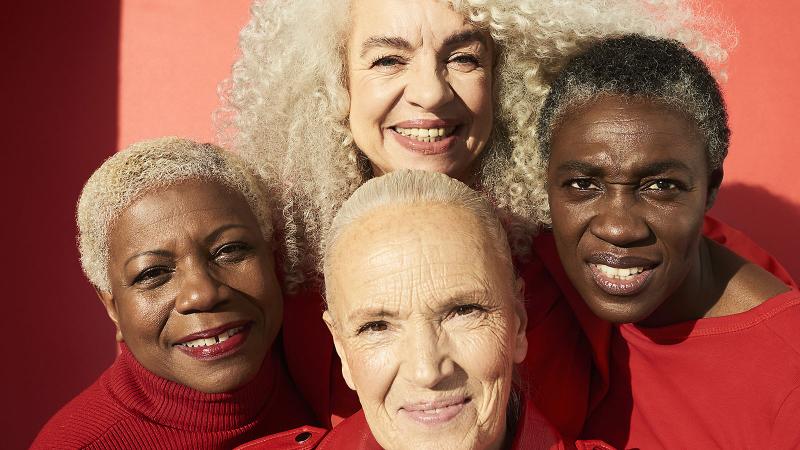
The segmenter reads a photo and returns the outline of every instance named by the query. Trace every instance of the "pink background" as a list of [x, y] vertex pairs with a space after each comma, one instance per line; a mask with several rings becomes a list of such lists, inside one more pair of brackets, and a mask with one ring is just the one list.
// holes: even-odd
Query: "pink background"
[[[8, 267], [3, 325], [6, 336], [0, 350], [5, 360], [3, 375], [7, 393], [0, 423], [5, 431], [3, 448], [24, 448], [51, 414], [90, 383], [114, 358], [113, 329], [92, 289], [81, 275], [75, 243], [74, 206], [83, 182], [107, 155], [137, 140], [164, 135], [179, 135], [206, 141], [214, 140], [210, 114], [218, 105], [216, 86], [228, 73], [236, 54], [237, 33], [248, 17], [249, 0], [204, 1], [188, 0], [88, 0], [80, 2], [49, 2], [47, 7], [19, 1], [7, 6], [8, 24], [1, 27], [8, 54], [4, 59], [6, 119], [4, 158], [13, 170], [4, 178], [7, 206], [3, 228], [10, 246], [3, 266]], [[800, 104], [800, 92], [796, 87], [800, 65], [795, 24], [800, 15], [800, 2], [716, 1], [722, 14], [734, 21], [740, 32], [740, 44], [729, 60], [729, 81], [724, 87], [730, 110], [733, 139], [722, 192], [712, 214], [743, 230], [784, 263], [795, 277], [800, 276], [800, 257], [795, 233], [800, 229], [800, 186], [794, 176], [800, 163], [796, 107]]]

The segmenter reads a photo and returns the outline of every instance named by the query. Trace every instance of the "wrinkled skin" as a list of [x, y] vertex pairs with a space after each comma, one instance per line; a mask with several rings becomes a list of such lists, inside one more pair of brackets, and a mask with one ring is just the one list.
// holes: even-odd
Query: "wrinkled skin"
[[[488, 241], [480, 224], [470, 213], [451, 207], [423, 205], [379, 209], [347, 228], [330, 255], [330, 269], [326, 275], [329, 309], [324, 315], [342, 361], [344, 378], [352, 389], [356, 390], [372, 433], [383, 447], [389, 449], [499, 449], [506, 435], [506, 412], [511, 383], [513, 365], [522, 361], [527, 351], [525, 328], [527, 317], [520, 301], [521, 281], [515, 280], [509, 256], [499, 257], [497, 246]], [[437, 424], [422, 423], [413, 418], [412, 407], [442, 400], [458, 403], [456, 416]]]
[[[117, 327], [117, 340], [125, 342], [138, 361], [147, 369], [159, 376], [207, 393], [226, 392], [242, 386], [256, 375], [280, 327], [282, 312], [282, 296], [275, 272], [271, 245], [264, 240], [257, 221], [244, 198], [213, 182], [189, 181], [146, 194], [125, 209], [113, 224], [109, 234], [110, 251], [109, 274], [112, 291], [99, 293], [109, 315]], [[196, 359], [179, 350], [175, 343], [186, 335], [244, 320], [251, 327], [246, 339], [234, 354], [211, 360]]]
[[[376, 175], [402, 168], [436, 171], [465, 181], [471, 176], [476, 160], [485, 147], [492, 129], [492, 69], [494, 54], [492, 38], [476, 29], [444, 2], [429, 0], [355, 0], [351, 7], [352, 22], [347, 50], [348, 82], [351, 100], [350, 104], [349, 123], [355, 143], [369, 159]], [[446, 127], [453, 130], [454, 139], [447, 149], [433, 154], [417, 149], [397, 133], [396, 126], [408, 128]], [[435, 126], [430, 120], [444, 120]]]
[[[746, 262], [726, 249], [704, 239], [701, 234], [704, 215], [711, 206], [722, 179], [722, 170], [709, 170], [704, 142], [693, 124], [682, 114], [650, 101], [616, 96], [606, 96], [568, 114], [553, 133], [547, 177], [553, 229], [561, 261], [572, 283], [596, 315], [613, 323], [637, 323], [647, 326], [661, 326], [698, 318], [725, 315], [748, 310], [786, 287], [764, 271]], [[595, 267], [605, 257], [605, 265], [616, 268], [645, 267], [646, 280], [640, 289], [622, 294], [603, 289]], [[638, 258], [637, 263], [613, 262], [625, 258]]]

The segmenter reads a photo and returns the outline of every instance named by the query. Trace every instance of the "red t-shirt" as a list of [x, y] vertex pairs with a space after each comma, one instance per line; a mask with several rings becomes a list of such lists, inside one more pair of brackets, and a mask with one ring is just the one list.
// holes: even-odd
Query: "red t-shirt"
[[800, 292], [793, 290], [777, 296], [746, 312], [723, 317], [703, 319], [655, 328], [645, 328], [630, 324], [618, 325], [612, 334], [610, 387], [607, 396], [586, 422], [583, 437], [601, 439], [620, 448], [703, 448], [800, 449]]

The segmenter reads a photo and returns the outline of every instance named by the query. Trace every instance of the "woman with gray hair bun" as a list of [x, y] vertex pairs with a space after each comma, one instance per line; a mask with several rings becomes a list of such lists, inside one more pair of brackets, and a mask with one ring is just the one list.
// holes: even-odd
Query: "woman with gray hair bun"
[[[544, 178], [535, 135], [535, 124], [551, 78], [572, 54], [605, 36], [634, 32], [658, 36], [675, 36], [716, 64], [726, 59], [726, 47], [696, 30], [710, 24], [681, 0], [343, 0], [265, 0], [254, 3], [251, 19], [240, 34], [241, 56], [234, 66], [230, 82], [221, 89], [228, 105], [217, 116], [223, 141], [232, 139], [235, 147], [278, 192], [279, 207], [286, 222], [284, 239], [287, 279], [298, 293], [286, 303], [283, 338], [290, 374], [322, 423], [330, 425], [358, 410], [358, 403], [344, 382], [330, 338], [317, 314], [323, 303], [318, 284], [322, 269], [322, 255], [334, 215], [345, 200], [369, 178], [399, 169], [422, 169], [450, 175], [481, 191], [498, 209], [501, 219], [508, 224], [510, 245], [517, 269], [527, 284], [528, 341], [536, 348], [521, 365], [522, 375], [537, 386], [532, 399], [565, 436], [577, 436], [588, 411], [602, 395], [608, 380], [607, 348], [609, 329], [589, 312], [564, 275], [550, 234], [538, 230], [549, 222]], [[706, 231], [731, 246], [744, 242], [745, 254], [767, 263], [775, 263], [744, 240], [729, 239], [727, 228], [711, 220]], [[599, 388], [590, 396], [589, 387], [592, 382]]]
[[116, 327], [116, 337], [121, 350], [115, 362], [92, 385], [65, 406], [43, 427], [32, 448], [163, 448], [212, 449], [230, 448], [259, 436], [308, 423], [311, 416], [286, 375], [280, 348], [271, 349], [281, 325], [282, 297], [273, 262], [272, 196], [240, 158], [215, 146], [177, 138], [165, 138], [137, 143], [107, 159], [92, 175], [81, 193], [77, 214], [82, 267]]

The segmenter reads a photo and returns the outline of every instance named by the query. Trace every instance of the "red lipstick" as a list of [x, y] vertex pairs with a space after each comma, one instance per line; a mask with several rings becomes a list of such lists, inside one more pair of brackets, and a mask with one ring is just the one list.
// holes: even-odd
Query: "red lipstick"
[[229, 323], [221, 326], [205, 330], [185, 336], [180, 339], [173, 345], [186, 354], [194, 358], [209, 360], [218, 359], [234, 353], [240, 349], [246, 341], [252, 325], [251, 321], [239, 321]]

